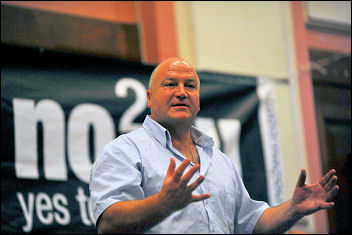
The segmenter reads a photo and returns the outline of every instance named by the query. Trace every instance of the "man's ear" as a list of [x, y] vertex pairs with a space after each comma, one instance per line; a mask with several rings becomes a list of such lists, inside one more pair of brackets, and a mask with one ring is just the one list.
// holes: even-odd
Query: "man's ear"
[[147, 91], [147, 100], [148, 108], [152, 107], [151, 106], [151, 91], [149, 88]]

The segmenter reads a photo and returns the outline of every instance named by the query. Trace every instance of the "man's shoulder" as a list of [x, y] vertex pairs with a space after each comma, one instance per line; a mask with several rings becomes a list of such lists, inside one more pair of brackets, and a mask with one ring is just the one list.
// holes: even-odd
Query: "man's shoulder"
[[103, 159], [103, 160], [108, 157], [115, 156], [120, 156], [124, 154], [127, 155], [134, 155], [141, 151], [143, 149], [147, 139], [149, 138], [148, 135], [145, 130], [144, 131], [142, 127], [137, 129], [130, 132], [119, 135], [119, 136], [105, 144], [100, 153], [100, 155], [99, 159]]
[[108, 143], [108, 144], [112, 145], [124, 143], [141, 143], [141, 141], [145, 141], [148, 137], [146, 130], [142, 127], [139, 128], [134, 130], [127, 133], [120, 134], [120, 135]]

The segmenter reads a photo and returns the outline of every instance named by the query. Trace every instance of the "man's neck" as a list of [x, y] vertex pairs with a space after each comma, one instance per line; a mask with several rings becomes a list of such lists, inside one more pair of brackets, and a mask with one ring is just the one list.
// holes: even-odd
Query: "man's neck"
[[166, 127], [170, 133], [171, 137], [172, 146], [185, 156], [185, 157], [190, 159], [194, 164], [200, 164], [199, 156], [198, 155], [197, 150], [193, 142], [190, 131], [191, 130], [191, 126], [185, 126], [179, 125], [175, 128]]
[[181, 152], [183, 152], [184, 149], [189, 149], [192, 145], [193, 143], [191, 138], [190, 133], [178, 138], [174, 136], [171, 135], [171, 139], [173, 147], [175, 147], [177, 149]]
[[[192, 139], [191, 134], [191, 129], [193, 121], [188, 120], [186, 121], [167, 122], [163, 122], [159, 120], [154, 120], [156, 121], [165, 128], [169, 131], [171, 138], [172, 146], [185, 156], [185, 157], [190, 159], [194, 163], [199, 163], [199, 159], [197, 151]], [[152, 116], [150, 118], [154, 119]]]
[[174, 125], [169, 123], [167, 124], [165, 124], [161, 123], [161, 125], [165, 127], [169, 132], [171, 136], [171, 140], [173, 143], [174, 145], [174, 141], [177, 144], [187, 145], [188, 146], [191, 140], [191, 133], [190, 135], [191, 127], [192, 125], [188, 123], [178, 123]]

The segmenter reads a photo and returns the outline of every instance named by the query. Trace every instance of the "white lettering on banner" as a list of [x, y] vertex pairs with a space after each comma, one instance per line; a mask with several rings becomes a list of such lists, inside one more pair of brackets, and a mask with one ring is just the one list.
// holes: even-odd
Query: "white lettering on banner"
[[[41, 122], [43, 126], [43, 160], [44, 176], [46, 180], [53, 180], [68, 181], [68, 175], [65, 154], [65, 143], [66, 139], [65, 126], [65, 116], [60, 104], [52, 100], [46, 99], [41, 100], [35, 105], [34, 99], [13, 98], [15, 145], [15, 174], [17, 178], [34, 179], [39, 179], [37, 141], [37, 123]], [[98, 154], [106, 143], [115, 138], [115, 127], [113, 119], [108, 111], [98, 104], [78, 104], [69, 115], [67, 126], [67, 157], [69, 165], [78, 179], [85, 183], [89, 183], [90, 170], [92, 165], [89, 149], [89, 144], [94, 144], [94, 159], [98, 158]], [[27, 202], [22, 193], [16, 192], [26, 223], [21, 227], [25, 233], [33, 230], [33, 219], [35, 212], [41, 224], [50, 225], [55, 221], [62, 226], [70, 223], [71, 217], [66, 196], [60, 193], [56, 193], [50, 198], [45, 192], [40, 192], [36, 195], [32, 192], [28, 192]], [[215, 146], [219, 148], [221, 139], [223, 141], [224, 151], [229, 157], [235, 159], [235, 165], [240, 167], [239, 158], [239, 143], [241, 127], [239, 121], [235, 119], [221, 119], [217, 122], [212, 118], [197, 117], [195, 121], [196, 126], [214, 139]], [[127, 97], [128, 88], [132, 90], [136, 97], [133, 103], [122, 115], [117, 128], [121, 134], [140, 128], [142, 124], [133, 122], [137, 117], [144, 112], [147, 106], [146, 89], [138, 80], [131, 78], [123, 78], [115, 83], [115, 93], [117, 97]], [[83, 187], [78, 187], [75, 199], [78, 203], [82, 223], [86, 226], [94, 226], [94, 221], [92, 207], [89, 195], [85, 195]], [[91, 126], [94, 133], [94, 143], [89, 143], [89, 132]], [[219, 125], [218, 132], [215, 125]]]
[[91, 201], [89, 195], [87, 200], [88, 206], [87, 204], [88, 208], [88, 214], [91, 221], [93, 225], [94, 223], [94, 218], [93, 214], [92, 199]]
[[37, 127], [36, 125], [39, 120], [43, 125], [43, 143], [44, 149], [43, 153], [44, 157], [43, 161], [45, 178], [49, 180], [67, 180], [67, 173], [64, 150], [64, 113], [60, 105], [54, 101], [46, 99], [39, 101], [35, 108], [34, 105], [34, 100], [14, 98], [13, 100], [15, 139], [15, 173], [18, 178], [37, 179], [39, 178], [38, 164], [37, 137]]
[[[67, 208], [62, 205], [68, 206], [68, 202], [66, 197], [62, 194], [61, 193], [57, 193], [53, 195], [53, 204], [56, 210], [62, 213], [62, 218], [59, 213], [55, 211], [54, 214], [55, 220], [61, 225], [65, 225], [69, 224], [70, 220], [70, 214]], [[60, 203], [61, 201], [61, 205]]]
[[[47, 194], [43, 193], [38, 193], [37, 197], [36, 198], [36, 207], [37, 215], [39, 219], [42, 223], [47, 225], [52, 223], [53, 221], [53, 215], [51, 211], [53, 210], [53, 208], [50, 197]], [[43, 212], [46, 212], [47, 216], [44, 216]]]
[[[15, 166], [16, 176], [20, 178], [39, 179], [38, 165], [37, 134], [36, 122], [40, 121], [43, 123], [44, 159], [44, 175], [47, 180], [60, 180], [67, 181], [67, 168], [65, 160], [65, 150], [64, 146], [65, 138], [64, 128], [65, 122], [64, 117], [64, 113], [60, 105], [54, 101], [46, 99], [39, 101], [35, 107], [34, 100], [27, 99], [13, 98], [15, 133]], [[92, 164], [90, 159], [89, 144], [89, 127], [92, 126], [94, 131], [94, 154], [94, 160], [98, 157], [99, 152], [108, 141], [112, 140], [115, 136], [115, 128], [113, 120], [109, 112], [100, 105], [92, 104], [81, 104], [73, 109], [68, 119], [67, 149], [69, 165], [78, 179], [85, 183], [89, 183], [89, 175]], [[234, 119], [222, 119], [218, 120], [220, 137], [216, 131], [216, 125], [215, 120], [211, 118], [197, 117], [194, 124], [214, 139], [215, 147], [220, 147], [220, 138], [224, 141], [224, 151], [234, 162], [241, 174], [241, 167], [239, 155], [239, 143], [240, 125], [238, 120]], [[115, 83], [115, 94], [119, 97], [126, 97], [128, 89], [134, 91], [136, 98], [133, 104], [122, 115], [118, 127], [120, 133], [132, 131], [140, 127], [141, 123], [134, 123], [134, 119], [144, 111], [147, 103], [146, 98], [146, 89], [142, 83], [132, 78], [122, 78]]]
[[101, 150], [106, 143], [114, 138], [115, 134], [115, 126], [112, 118], [109, 112], [101, 106], [94, 104], [80, 104], [72, 110], [68, 120], [68, 140], [67, 144], [68, 150], [68, 159], [71, 168], [77, 177], [77, 178], [86, 183], [89, 183], [90, 171], [92, 164], [89, 153], [89, 128], [91, 124], [94, 131], [94, 145], [95, 149], [94, 158], [95, 160]]
[[28, 201], [27, 206], [22, 194], [22, 193], [17, 192], [17, 197], [19, 201], [26, 221], [26, 225], [22, 226], [23, 231], [25, 232], [29, 232], [32, 230], [33, 222], [34, 201], [34, 195], [33, 193], [29, 193], [28, 196]]
[[[61, 225], [66, 225], [70, 223], [71, 217], [69, 211], [65, 206], [68, 206], [67, 198], [62, 194], [58, 193], [54, 194], [52, 200], [50, 198], [47, 194], [43, 192], [39, 192], [35, 198], [34, 193], [30, 192], [28, 194], [28, 200], [27, 204], [21, 192], [17, 192], [17, 197], [20, 203], [26, 222], [26, 223], [22, 228], [24, 232], [29, 232], [33, 229], [33, 224], [34, 210], [36, 213], [38, 218], [40, 222], [46, 225], [49, 225], [56, 221]], [[59, 211], [62, 215], [62, 216], [57, 212], [55, 210]], [[35, 205], [35, 211], [34, 209], [34, 203]]]
[[146, 89], [144, 85], [137, 80], [132, 78], [122, 78], [116, 83], [115, 88], [115, 93], [117, 97], [127, 97], [128, 89], [132, 89], [136, 96], [135, 102], [126, 110], [121, 117], [118, 127], [120, 133], [126, 133], [134, 130], [142, 126], [142, 124], [133, 122], [135, 118], [144, 111], [147, 105]]
[[90, 201], [88, 197], [84, 194], [84, 191], [82, 187], [78, 187], [77, 192], [77, 194], [75, 198], [78, 201], [80, 210], [80, 214], [83, 225], [84, 224], [87, 226], [91, 225], [91, 222], [88, 216], [89, 212], [88, 211], [87, 201]]
[[[15, 133], [15, 171], [18, 178], [39, 179], [38, 162], [37, 139], [37, 122], [43, 122], [43, 133], [44, 149], [43, 153], [44, 163], [44, 175], [47, 180], [58, 180], [67, 181], [67, 168], [65, 158], [65, 124], [64, 113], [61, 107], [57, 102], [46, 99], [39, 101], [35, 107], [34, 100], [27, 99], [13, 98]], [[94, 159], [96, 159], [103, 146], [109, 141], [115, 138], [115, 127], [114, 122], [109, 112], [101, 106], [96, 104], [80, 104], [73, 109], [68, 118], [67, 149], [68, 161], [72, 170], [78, 179], [85, 183], [89, 183], [90, 170], [92, 165], [90, 158], [89, 145], [89, 129], [92, 125], [94, 132], [94, 155]], [[214, 139], [215, 147], [220, 147], [220, 137], [223, 141], [224, 145], [224, 152], [233, 159], [238, 170], [241, 171], [239, 156], [239, 139], [240, 127], [237, 119], [219, 119], [219, 137], [216, 128], [215, 120], [211, 118], [197, 117], [194, 124]], [[119, 97], [126, 97], [128, 89], [134, 91], [136, 98], [133, 104], [122, 115], [118, 127], [120, 133], [132, 131], [140, 127], [141, 123], [135, 123], [134, 119], [144, 111], [147, 103], [146, 98], [146, 89], [142, 83], [132, 78], [122, 78], [115, 83], [115, 94]]]

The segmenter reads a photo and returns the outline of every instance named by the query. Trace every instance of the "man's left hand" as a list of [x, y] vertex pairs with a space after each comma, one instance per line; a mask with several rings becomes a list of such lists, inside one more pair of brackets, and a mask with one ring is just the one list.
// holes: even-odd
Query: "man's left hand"
[[337, 182], [336, 171], [333, 169], [328, 172], [325, 176], [323, 176], [319, 182], [314, 184], [308, 185], [305, 184], [306, 176], [306, 170], [302, 169], [292, 197], [293, 207], [297, 215], [303, 216], [311, 214], [321, 209], [329, 209], [334, 206], [334, 202], [331, 201], [337, 193], [339, 189]]

